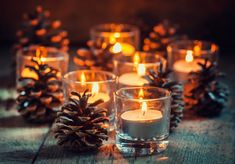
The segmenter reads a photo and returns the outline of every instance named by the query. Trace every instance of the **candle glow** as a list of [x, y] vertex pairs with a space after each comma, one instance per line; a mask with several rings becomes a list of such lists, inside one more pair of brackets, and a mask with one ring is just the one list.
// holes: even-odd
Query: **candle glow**
[[[40, 63], [38, 64], [43, 64], [46, 60], [47, 52], [46, 48], [41, 46], [42, 47], [38, 47], [36, 50], [35, 57], [32, 58]], [[32, 78], [38, 80], [39, 77], [38, 76], [35, 72], [28, 68], [24, 68], [22, 72], [21, 71], [21, 76], [25, 78]], [[45, 71], [48, 72], [50, 71], [49, 67], [48, 70]]]
[[199, 45], [195, 45], [193, 51], [194, 49], [194, 53], [196, 56], [200, 56], [201, 52], [201, 46]]
[[120, 53], [122, 50], [122, 46], [118, 41], [117, 44], [116, 42], [112, 48], [111, 47], [111, 52], [116, 53]]
[[138, 94], [139, 99], [143, 99], [144, 95], [143, 89], [141, 88]]
[[185, 58], [185, 61], [189, 63], [190, 62], [192, 62], [194, 60], [193, 55], [193, 51], [189, 50], [187, 50]]
[[81, 85], [84, 86], [86, 81], [86, 78], [84, 72], [82, 72], [81, 76], [80, 80], [81, 78]]
[[136, 66], [140, 63], [140, 57], [138, 53], [135, 53], [133, 59], [135, 67]]

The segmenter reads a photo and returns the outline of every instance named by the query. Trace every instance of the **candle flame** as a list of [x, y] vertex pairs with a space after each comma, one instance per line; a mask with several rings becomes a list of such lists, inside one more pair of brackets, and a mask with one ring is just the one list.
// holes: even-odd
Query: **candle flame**
[[193, 55], [193, 51], [189, 50], [187, 50], [185, 59], [187, 63], [188, 62], [192, 62], [194, 60]]
[[140, 76], [144, 76], [146, 73], [146, 71], [145, 64], [138, 64], [137, 70], [137, 74]]
[[113, 53], [120, 53], [122, 50], [122, 45], [118, 42], [116, 43], [115, 43], [111, 50]]
[[113, 36], [116, 38], [119, 38], [120, 37], [120, 33], [116, 32], [115, 32]]
[[143, 115], [145, 115], [145, 114], [147, 111], [147, 103], [146, 102], [142, 102], [142, 105], [141, 110]]
[[84, 87], [86, 80], [86, 78], [84, 73], [83, 71], [80, 78], [81, 80], [81, 85], [83, 85]]
[[91, 90], [92, 95], [94, 95], [98, 93], [99, 91], [99, 87], [98, 83], [94, 82], [96, 83], [93, 83], [92, 88], [92, 92]]
[[139, 99], [143, 99], [144, 95], [143, 89], [141, 88], [138, 94], [139, 98]]

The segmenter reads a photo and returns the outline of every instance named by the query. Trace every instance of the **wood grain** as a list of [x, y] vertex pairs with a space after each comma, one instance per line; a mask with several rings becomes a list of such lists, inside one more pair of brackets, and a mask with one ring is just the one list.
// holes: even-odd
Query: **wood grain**
[[12, 110], [6, 110], [4, 106], [0, 106], [0, 163], [31, 163], [34, 159], [37, 154], [42, 143], [47, 133], [49, 128], [48, 125], [40, 125], [42, 126], [31, 125], [25, 122], [15, 109], [15, 105]]

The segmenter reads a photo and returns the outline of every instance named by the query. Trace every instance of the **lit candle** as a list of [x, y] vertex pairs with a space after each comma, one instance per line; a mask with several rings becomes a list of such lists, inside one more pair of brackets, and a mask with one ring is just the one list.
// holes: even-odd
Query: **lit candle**
[[[191, 72], [199, 71], [201, 69], [198, 63], [202, 63], [205, 61], [202, 59], [198, 58], [194, 59], [193, 55], [193, 51], [189, 50], [187, 50], [186, 54], [185, 59], [177, 60], [173, 65], [173, 69], [175, 73], [175, 76], [176, 80], [183, 82], [186, 82], [188, 78], [188, 74]], [[197, 55], [198, 53], [198, 48], [196, 48], [197, 50]], [[210, 64], [209, 62], [208, 64]]]
[[130, 86], [142, 86], [147, 83], [149, 82], [144, 78], [143, 77], [146, 73], [146, 65], [142, 63], [141, 65], [139, 62], [140, 59], [138, 54], [136, 53], [133, 58], [135, 67], [137, 67], [137, 72], [133, 72], [127, 73], [124, 74], [119, 77], [119, 83], [123, 85]]
[[135, 49], [132, 45], [125, 43], [116, 42], [110, 49], [111, 52], [116, 54], [117, 53], [122, 53], [126, 55], [132, 55], [134, 53]]
[[[107, 93], [101, 92], [100, 91], [99, 85], [98, 82], [93, 82], [95, 83], [92, 83], [91, 93], [91, 97], [88, 99], [88, 103], [93, 103], [98, 100], [101, 99], [105, 102], [108, 102], [110, 99], [109, 95]], [[86, 86], [86, 77], [83, 71], [80, 78], [81, 84], [82, 86]]]
[[[40, 47], [36, 49], [36, 53], [35, 57], [32, 58], [40, 63], [44, 63], [46, 61], [47, 51], [45, 47]], [[26, 78], [33, 78], [37, 80], [38, 80], [39, 77], [38, 76], [36, 73], [28, 68], [24, 68], [21, 73], [21, 77]]]
[[132, 55], [135, 51], [134, 45], [133, 47], [131, 44], [130, 44], [122, 42], [118, 42], [117, 39], [121, 37], [121, 34], [117, 32], [116, 32], [112, 35], [114, 36], [111, 36], [109, 40], [110, 44], [115, 44], [110, 48], [110, 52], [115, 53], [115, 54], [118, 53], [122, 53], [126, 55]]
[[130, 110], [125, 112], [121, 114], [122, 126], [123, 132], [130, 136], [134, 138], [147, 139], [155, 137], [161, 129], [160, 127], [163, 116], [161, 111], [148, 109], [147, 104], [146, 102], [142, 102], [142, 106], [141, 109]]
[[99, 90], [99, 86], [97, 82], [94, 82], [92, 86], [91, 94], [92, 96], [88, 99], [88, 103], [92, 103], [100, 99], [101, 99], [105, 102], [108, 102], [110, 99], [109, 95], [107, 93], [101, 92]]

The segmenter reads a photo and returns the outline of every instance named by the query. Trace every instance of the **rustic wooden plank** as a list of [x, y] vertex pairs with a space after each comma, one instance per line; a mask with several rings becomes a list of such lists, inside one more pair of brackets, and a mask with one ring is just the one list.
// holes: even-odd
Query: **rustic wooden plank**
[[35, 157], [38, 152], [41, 145], [44, 140], [44, 139], [47, 134], [49, 129], [49, 125], [33, 125], [26, 123], [18, 113], [15, 108], [15, 106], [11, 109], [10, 110], [6, 110], [6, 106], [1, 104], [0, 109], [0, 163], [31, 163]]

